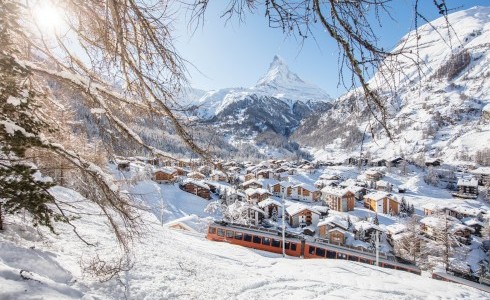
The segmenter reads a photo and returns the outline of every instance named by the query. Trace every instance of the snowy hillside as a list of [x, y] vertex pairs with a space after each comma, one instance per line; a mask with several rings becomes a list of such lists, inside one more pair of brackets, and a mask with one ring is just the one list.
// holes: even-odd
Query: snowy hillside
[[[386, 98], [391, 117], [389, 123], [395, 138], [395, 145], [390, 141], [379, 127], [375, 127], [374, 141], [367, 133], [365, 137], [364, 150], [379, 157], [388, 157], [401, 154], [414, 155], [421, 153], [427, 156], [444, 157], [455, 160], [473, 158], [476, 151], [484, 149], [490, 145], [490, 127], [488, 119], [483, 117], [482, 109], [490, 103], [490, 7], [476, 7], [455, 13], [448, 16], [449, 26], [445, 19], [441, 18], [420, 27], [417, 32], [411, 32], [402, 39], [394, 51], [404, 50], [407, 54], [387, 64], [398, 70], [393, 77], [384, 78], [380, 72], [370, 81], [370, 85]], [[361, 100], [363, 96], [359, 91], [351, 91], [334, 102], [334, 108], [319, 118], [307, 120], [296, 133], [296, 140], [300, 143], [324, 149], [315, 153], [321, 159], [333, 153], [343, 145], [353, 152], [357, 152], [369, 119], [369, 115]], [[323, 136], [326, 131], [332, 133], [327, 137]]]
[[[0, 299], [82, 299], [86, 300], [105, 299], [237, 299], [290, 299], [295, 297], [315, 299], [335, 298], [364, 299], [424, 299], [428, 297], [450, 299], [488, 299], [488, 294], [468, 287], [434, 280], [425, 277], [364, 264], [338, 260], [308, 260], [289, 258], [232, 245], [204, 240], [202, 233], [184, 233], [162, 227], [158, 218], [154, 213], [141, 211], [146, 223], [143, 238], [134, 242], [133, 257], [133, 268], [120, 276], [102, 283], [82, 270], [96, 254], [108, 260], [115, 259], [119, 249], [113, 243], [110, 232], [100, 216], [90, 214], [74, 222], [83, 236], [97, 246], [89, 247], [76, 238], [71, 228], [62, 224], [58, 226], [59, 235], [52, 234], [43, 229], [37, 231], [19, 220], [10, 220], [7, 230], [0, 235]], [[68, 189], [57, 187], [53, 191], [58, 198], [78, 206], [83, 205], [87, 213], [95, 212], [95, 208], [79, 194]], [[165, 205], [171, 202], [175, 212], [189, 209], [188, 203], [179, 200], [187, 198], [186, 193], [177, 191], [166, 198]], [[142, 190], [149, 193], [152, 188], [143, 182]], [[166, 217], [168, 221], [173, 217], [170, 213]], [[148, 205], [153, 206], [153, 202], [149, 200]]]

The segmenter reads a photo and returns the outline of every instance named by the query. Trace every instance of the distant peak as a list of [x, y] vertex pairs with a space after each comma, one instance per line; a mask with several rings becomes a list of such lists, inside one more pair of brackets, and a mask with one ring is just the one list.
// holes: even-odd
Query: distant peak
[[275, 55], [269, 67], [267, 74], [258, 81], [257, 85], [272, 85], [286, 81], [290, 81], [303, 82], [298, 76], [290, 71], [288, 66], [280, 56]]

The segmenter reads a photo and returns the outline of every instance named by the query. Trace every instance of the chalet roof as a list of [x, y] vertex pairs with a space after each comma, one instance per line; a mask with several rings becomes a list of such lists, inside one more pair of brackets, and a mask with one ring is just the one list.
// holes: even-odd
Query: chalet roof
[[190, 172], [186, 175], [189, 177], [195, 176], [206, 177], [205, 175], [201, 173], [196, 171], [191, 171], [193, 172]]
[[441, 209], [444, 208], [440, 206], [440, 205], [432, 203], [428, 203], [424, 205], [423, 204], [422, 208], [425, 209], [432, 211], [436, 211]]
[[385, 227], [389, 234], [390, 233], [392, 235], [398, 234], [403, 232], [406, 230], [406, 226], [403, 224], [399, 223], [396, 223], [389, 225]]
[[329, 186], [322, 188], [321, 192], [326, 195], [333, 195], [338, 197], [342, 197], [351, 191], [347, 190], [349, 189], [344, 189], [334, 188]]
[[254, 188], [249, 188], [245, 190], [245, 194], [248, 196], [250, 196], [256, 194], [262, 195], [265, 194], [271, 194], [270, 192], [265, 189], [261, 188], [257, 188], [253, 189]]
[[[471, 173], [477, 175], [490, 175], [490, 167], [479, 167], [479, 168], [469, 171]], [[488, 106], [490, 107], [490, 103]]]
[[478, 187], [478, 180], [474, 178], [470, 178], [466, 179], [464, 178], [460, 178], [459, 180], [458, 178], [457, 186], [465, 186], [474, 187]]
[[359, 231], [360, 230], [367, 230], [372, 229], [385, 232], [385, 230], [379, 226], [364, 220], [360, 221], [359, 221], [353, 224], [354, 228]]
[[451, 204], [453, 205], [448, 205], [445, 207], [444, 208], [452, 211], [466, 215], [475, 216], [476, 216], [484, 211], [479, 208], [471, 207], [471, 206], [463, 204]]
[[212, 169], [211, 175], [224, 176], [226, 176], [225, 173], [219, 170], [215, 170], [217, 169], [213, 170]]
[[344, 189], [353, 192], [351, 193], [356, 193], [362, 191], [366, 189], [367, 188], [355, 185], [352, 185], [347, 187]]
[[282, 181], [279, 183], [282, 187], [289, 188], [287, 187], [291, 187], [294, 185], [290, 182], [286, 181]]
[[318, 189], [312, 185], [304, 183], [300, 183], [293, 186], [293, 188], [296, 188], [301, 187], [303, 189], [307, 190], [311, 192], [317, 191]]
[[187, 184], [191, 184], [202, 188], [210, 190], [209, 189], [211, 188], [205, 183], [197, 180], [189, 179], [191, 178], [187, 178], [183, 180], [183, 184], [185, 185]]
[[176, 171], [174, 169], [170, 168], [158, 168], [154, 170], [154, 173], [161, 172], [162, 172], [166, 174], [174, 174]]
[[264, 200], [259, 202], [258, 205], [260, 208], [264, 208], [270, 205], [275, 205], [281, 207], [282, 207], [282, 203], [272, 198], [268, 198]]
[[305, 210], [307, 210], [313, 213], [320, 215], [320, 211], [319, 213], [317, 210], [310, 207], [304, 205], [300, 203], [295, 203], [293, 204], [292, 204], [287, 207], [286, 208], [286, 212], [291, 216], [293, 216]]
[[325, 174], [320, 175], [319, 179], [328, 180], [338, 180], [341, 178], [337, 175], [333, 174], [327, 174], [323, 173]]
[[255, 183], [261, 186], [262, 186], [262, 183], [256, 179], [253, 179], [246, 181], [242, 183], [242, 186], [245, 186]]
[[340, 227], [344, 229], [348, 229], [348, 221], [345, 220], [340, 217], [340, 216], [337, 215], [333, 215], [326, 218], [318, 223], [317, 226], [332, 225]]
[[377, 192], [373, 192], [369, 193], [363, 197], [366, 199], [371, 199], [376, 201], [377, 202], [382, 200], [385, 198], [390, 197], [388, 196], [392, 195], [384, 192], [378, 191]]
[[465, 218], [464, 218], [460, 221], [464, 224], [468, 226], [473, 226], [478, 225], [483, 227], [484, 225], [484, 223], [475, 218], [469, 217]]
[[379, 176], [383, 175], [380, 171], [376, 170], [368, 170], [363, 174], [371, 176]]
[[352, 186], [356, 184], [357, 183], [356, 180], [355, 180], [351, 178], [348, 179], [340, 183], [340, 186], [345, 187]]

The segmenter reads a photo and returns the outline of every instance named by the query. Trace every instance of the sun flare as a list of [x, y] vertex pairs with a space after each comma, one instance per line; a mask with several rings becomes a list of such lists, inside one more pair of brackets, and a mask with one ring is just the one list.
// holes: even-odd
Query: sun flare
[[62, 9], [56, 6], [50, 1], [41, 1], [37, 5], [33, 7], [33, 12], [34, 22], [36, 26], [42, 31], [46, 33], [54, 33], [58, 32], [65, 26], [65, 22], [63, 18], [63, 13]]

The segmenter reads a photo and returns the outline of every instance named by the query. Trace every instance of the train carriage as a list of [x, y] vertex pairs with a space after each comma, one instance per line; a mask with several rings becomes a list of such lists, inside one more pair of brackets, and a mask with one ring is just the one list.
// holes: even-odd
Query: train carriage
[[[282, 237], [279, 231], [235, 224], [229, 224], [225, 222], [217, 222], [210, 225], [208, 230], [207, 237], [209, 240], [225, 242], [255, 249], [281, 254], [282, 252]], [[313, 258], [340, 259], [375, 265], [376, 259], [373, 252], [359, 250], [335, 244], [331, 244], [324, 240], [306, 241], [302, 237], [292, 235], [288, 233], [285, 239], [285, 251], [287, 255], [309, 259]], [[393, 257], [391, 261], [386, 255], [379, 256], [379, 266], [386, 268], [404, 271], [420, 275], [421, 271], [417, 266], [410, 264], [406, 264], [395, 261]]]
[[[209, 226], [207, 238], [214, 241], [220, 241], [243, 246], [250, 248], [281, 254], [282, 252], [282, 237], [272, 232], [262, 232], [254, 230], [251, 228], [237, 228], [230, 226], [225, 226], [217, 224]], [[302, 245], [300, 240], [288, 238], [285, 242], [285, 251], [287, 255], [301, 257], [301, 249]]]

